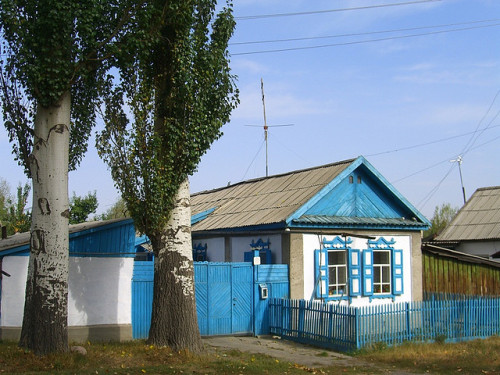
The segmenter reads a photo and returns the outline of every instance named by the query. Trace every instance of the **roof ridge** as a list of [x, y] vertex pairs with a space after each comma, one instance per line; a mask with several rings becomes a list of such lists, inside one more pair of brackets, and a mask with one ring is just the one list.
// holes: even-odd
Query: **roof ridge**
[[191, 196], [194, 196], [211, 193], [234, 187], [240, 185], [251, 183], [253, 183], [264, 180], [269, 179], [281, 177], [294, 174], [306, 172], [318, 169], [331, 167], [336, 165], [347, 164], [354, 162], [358, 158], [350, 158], [352, 159], [347, 159], [340, 161], [318, 166], [312, 167], [296, 170], [274, 175], [261, 177], [256, 178], [242, 181], [229, 185], [221, 187], [208, 190], [200, 191], [201, 192], [192, 193]]

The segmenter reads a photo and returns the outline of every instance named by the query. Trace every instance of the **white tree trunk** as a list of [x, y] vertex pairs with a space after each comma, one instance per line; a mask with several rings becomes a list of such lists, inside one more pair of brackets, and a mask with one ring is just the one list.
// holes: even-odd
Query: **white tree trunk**
[[35, 120], [33, 153], [29, 156], [33, 188], [32, 219], [30, 253], [23, 322], [20, 345], [29, 348], [37, 354], [44, 354], [56, 351], [64, 351], [68, 350], [67, 325], [67, 312], [69, 249], [68, 221], [69, 215], [68, 190], [68, 161], [71, 99], [70, 93], [66, 92], [57, 104], [46, 108], [38, 105]]
[[163, 232], [151, 240], [155, 254], [155, 266], [153, 304], [151, 324], [148, 342], [158, 346], [168, 346], [176, 350], [188, 350], [192, 352], [198, 352], [202, 350], [202, 344], [197, 321], [197, 317], [194, 284], [194, 270], [192, 257], [190, 197], [188, 180], [186, 179], [179, 189], [176, 198], [176, 204], [168, 224]]

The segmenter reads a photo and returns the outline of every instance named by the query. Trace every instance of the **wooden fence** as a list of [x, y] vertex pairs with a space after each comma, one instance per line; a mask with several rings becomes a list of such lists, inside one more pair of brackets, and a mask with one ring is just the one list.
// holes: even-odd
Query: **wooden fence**
[[462, 294], [477, 296], [500, 296], [500, 262], [493, 261], [486, 259], [431, 245], [422, 245], [423, 287], [424, 294], [429, 293]]
[[423, 301], [372, 306], [358, 308], [305, 300], [272, 299], [269, 305], [270, 333], [298, 342], [343, 351], [350, 351], [381, 342], [393, 345], [408, 341], [424, 341], [445, 340], [450, 342], [489, 337], [500, 333], [500, 298], [471, 298], [467, 299]]

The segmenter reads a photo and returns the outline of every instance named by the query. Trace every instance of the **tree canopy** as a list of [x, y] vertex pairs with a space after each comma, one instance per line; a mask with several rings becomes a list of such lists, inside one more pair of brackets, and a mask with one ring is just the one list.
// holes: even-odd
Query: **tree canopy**
[[452, 207], [450, 203], [444, 203], [440, 206], [436, 206], [434, 212], [433, 216], [431, 219], [431, 227], [423, 233], [425, 238], [437, 236], [440, 232], [446, 228], [446, 227], [452, 220], [458, 211], [458, 207]]

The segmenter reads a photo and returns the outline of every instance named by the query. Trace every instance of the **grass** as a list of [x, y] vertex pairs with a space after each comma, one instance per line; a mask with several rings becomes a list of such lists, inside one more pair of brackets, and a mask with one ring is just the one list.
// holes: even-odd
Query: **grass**
[[[369, 374], [386, 373], [387, 369], [394, 371], [407, 370], [416, 373], [455, 374], [500, 374], [500, 336], [483, 340], [478, 340], [455, 344], [438, 343], [426, 344], [407, 343], [397, 347], [388, 347], [381, 345], [354, 353], [355, 358], [368, 362], [374, 366], [336, 366], [312, 369], [301, 365], [282, 361], [268, 356], [242, 352], [235, 350], [210, 350], [200, 356], [184, 352], [173, 352], [169, 349], [152, 347], [139, 340], [126, 343], [86, 344], [87, 355], [83, 356], [77, 353], [66, 353], [38, 357], [29, 352], [19, 348], [12, 342], [0, 342], [0, 374], [114, 374], [118, 375], [147, 374], [205, 374], [212, 375], [235, 374], [287, 374], [291, 375], [308, 373], [337, 375], [344, 374]], [[329, 352], [321, 351], [318, 356], [327, 356]]]
[[415, 372], [445, 374], [500, 374], [500, 337], [494, 336], [487, 339], [481, 339], [456, 343], [445, 343], [439, 339], [434, 343], [424, 344], [408, 343], [395, 347], [384, 347], [375, 345], [374, 348], [360, 351], [354, 354], [358, 357], [374, 363], [383, 364], [389, 367], [395, 366], [402, 369], [406, 369]]

